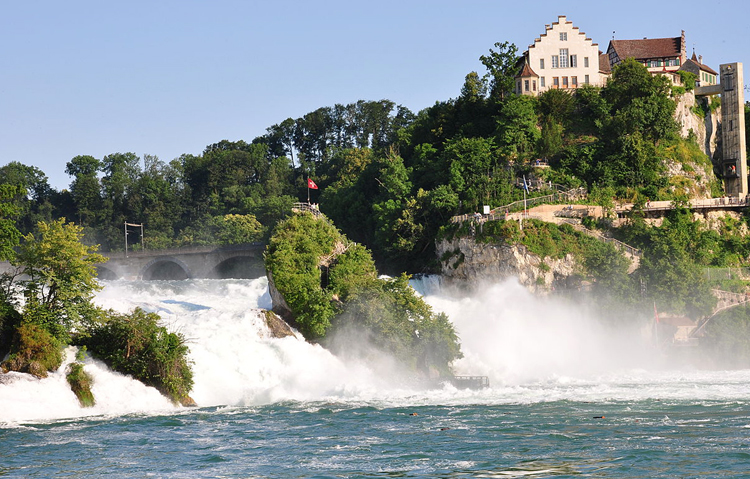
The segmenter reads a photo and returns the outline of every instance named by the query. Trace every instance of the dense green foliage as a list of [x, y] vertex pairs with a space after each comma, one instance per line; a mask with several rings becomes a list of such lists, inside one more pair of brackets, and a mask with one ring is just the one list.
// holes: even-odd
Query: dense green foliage
[[176, 403], [186, 404], [192, 403], [189, 393], [193, 385], [193, 377], [190, 363], [187, 358], [188, 348], [182, 335], [170, 332], [164, 327], [159, 325], [159, 316], [154, 313], [148, 313], [138, 308], [129, 315], [124, 315], [110, 312], [108, 322], [90, 328], [88, 335], [80, 338], [79, 343], [85, 345], [91, 353], [101, 359], [114, 370], [130, 375], [148, 385], [153, 386]]
[[451, 361], [461, 356], [458, 341], [452, 326], [445, 315], [435, 313], [409, 286], [407, 276], [403, 275], [391, 280], [378, 279], [376, 270], [369, 252], [362, 246], [351, 242], [323, 217], [316, 217], [308, 212], [292, 216], [278, 225], [269, 243], [266, 254], [266, 266], [276, 288], [281, 294], [291, 310], [293, 321], [306, 338], [321, 341], [334, 348], [338, 336], [354, 332], [357, 339], [345, 343], [345, 353], [352, 354], [363, 339], [380, 351], [386, 351], [410, 369], [435, 374], [448, 374]]

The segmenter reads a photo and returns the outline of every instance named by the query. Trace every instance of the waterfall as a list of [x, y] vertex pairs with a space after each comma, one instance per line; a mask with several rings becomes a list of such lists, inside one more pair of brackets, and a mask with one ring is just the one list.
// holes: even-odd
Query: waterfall
[[[388, 359], [364, 363], [338, 357], [321, 347], [293, 337], [278, 339], [270, 336], [261, 310], [271, 308], [266, 279], [107, 282], [95, 300], [98, 305], [125, 313], [137, 307], [159, 314], [168, 329], [182, 333], [187, 339], [193, 364], [195, 384], [191, 395], [200, 407], [246, 407], [287, 401], [308, 402], [346, 402], [395, 405], [436, 404], [532, 402], [562, 399], [629, 397], [737, 396], [746, 394], [747, 371], [721, 375], [695, 372], [693, 376], [684, 372], [657, 368], [655, 358], [642, 348], [633, 330], [609, 328], [582, 305], [560, 299], [535, 297], [514, 280], [488, 285], [469, 295], [445, 292], [437, 277], [414, 278], [412, 285], [436, 311], [447, 313], [461, 340], [464, 357], [455, 363], [456, 374], [490, 376], [490, 390], [458, 390], [447, 384], [427, 392], [416, 385], [394, 383]], [[94, 408], [82, 409], [66, 383], [65, 368], [75, 358], [76, 348], [68, 347], [62, 368], [41, 380], [19, 373], [0, 374], [0, 425], [90, 416], [107, 416], [129, 414], [173, 414], [185, 409], [172, 404], [153, 388], [110, 370], [92, 357], [85, 358], [84, 368], [94, 378], [92, 390], [97, 402]], [[701, 387], [701, 385], [722, 383], [722, 389]]]

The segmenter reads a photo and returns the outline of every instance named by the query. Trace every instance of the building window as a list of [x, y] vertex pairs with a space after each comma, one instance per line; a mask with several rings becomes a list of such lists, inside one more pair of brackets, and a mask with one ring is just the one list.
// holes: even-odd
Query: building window
[[566, 76], [567, 77], [562, 77], [562, 78], [563, 84], [562, 82], [563, 88], [568, 88], [568, 77]]
[[658, 59], [660, 60], [650, 60], [648, 63], [648, 67], [654, 68], [655, 67], [659, 67], [663, 66], [662, 61], [662, 60]]
[[668, 66], [678, 66], [679, 63], [678, 59], [674, 58], [673, 58], [665, 61], [665, 65]]
[[569, 64], [568, 49], [560, 49], [559, 53], [560, 67], [561, 68], [568, 68]]
[[545, 68], [544, 64], [544, 60], [542, 57], [540, 60], [540, 69], [544, 69]]
[[577, 66], [577, 55], [570, 55], [570, 67], [572, 68], [576, 68]]
[[724, 90], [729, 91], [735, 90], [734, 89], [734, 78], [732, 74], [724, 74], [722, 77], [722, 81]]
[[536, 80], [534, 80], [532, 81], [533, 91], [537, 91], [537, 84]]
[[560, 37], [560, 41], [567, 41], [567, 32], [560, 32], [559, 37]]
[[518, 81], [517, 83], [517, 87], [516, 89], [518, 94], [521, 94], [522, 92], [521, 85], [521, 81]]
[[553, 77], [553, 88], [559, 88], [559, 77]]
[[584, 57], [584, 67], [587, 68], [589, 67], [589, 57]]
[[524, 91], [528, 92], [529, 90], [529, 80], [524, 80]]
[[552, 58], [552, 69], [559, 68], [559, 57], [555, 55], [553, 55]]
[[545, 77], [540, 77], [540, 87], [543, 88], [545, 87]]
[[571, 76], [571, 84], [573, 88], [577, 88], [578, 87], [578, 83], [577, 76], [573, 76], [572, 78]]
[[589, 84], [589, 75], [585, 75], [584, 80], [584, 84]]

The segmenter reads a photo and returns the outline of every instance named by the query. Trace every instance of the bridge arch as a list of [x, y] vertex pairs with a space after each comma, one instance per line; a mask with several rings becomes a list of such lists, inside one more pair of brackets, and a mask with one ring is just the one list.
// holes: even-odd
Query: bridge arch
[[265, 269], [263, 261], [255, 255], [249, 254], [239, 254], [224, 258], [210, 269], [205, 275], [207, 278], [222, 279], [253, 279], [265, 275]]
[[111, 269], [101, 265], [96, 265], [96, 274], [98, 279], [103, 280], [116, 280], [121, 277], [116, 272]]
[[192, 276], [190, 269], [185, 262], [170, 256], [165, 257], [159, 257], [150, 261], [142, 268], [139, 276], [144, 280], [182, 280], [191, 278]]

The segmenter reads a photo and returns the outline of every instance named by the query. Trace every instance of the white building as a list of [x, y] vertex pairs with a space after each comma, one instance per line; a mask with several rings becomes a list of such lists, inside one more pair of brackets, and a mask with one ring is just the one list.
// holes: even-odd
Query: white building
[[551, 88], [575, 89], [584, 84], [603, 86], [610, 71], [608, 58], [599, 52], [598, 45], [595, 43], [563, 16], [559, 16], [558, 21], [546, 26], [546, 30], [523, 54], [524, 65], [519, 65], [519, 73], [516, 79], [516, 94], [537, 95]]

